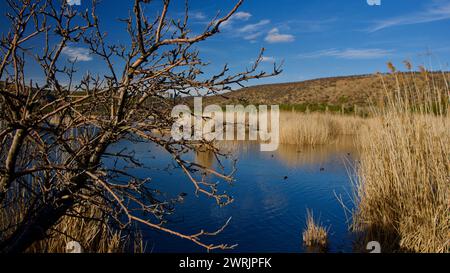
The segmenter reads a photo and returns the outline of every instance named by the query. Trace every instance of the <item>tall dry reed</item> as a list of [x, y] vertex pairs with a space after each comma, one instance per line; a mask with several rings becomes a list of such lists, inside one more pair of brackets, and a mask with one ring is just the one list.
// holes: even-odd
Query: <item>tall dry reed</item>
[[328, 235], [329, 229], [322, 226], [315, 219], [312, 211], [308, 210], [307, 215], [306, 227], [302, 234], [304, 244], [307, 248], [308, 252], [326, 252], [328, 245]]
[[280, 112], [280, 143], [283, 144], [306, 145], [321, 145], [332, 144], [339, 140], [339, 136], [350, 135], [357, 135], [361, 127], [365, 122], [365, 119], [357, 116], [326, 113], [302, 113], [292, 111], [294, 112]]
[[383, 107], [373, 108], [372, 115], [377, 117], [375, 121], [368, 123], [368, 128], [360, 133], [360, 154], [361, 162], [357, 168], [358, 176], [353, 228], [361, 232], [366, 241], [380, 241], [383, 251], [422, 252], [449, 252], [450, 226], [450, 118], [448, 114], [449, 90], [444, 74], [444, 84], [438, 85], [436, 80], [429, 77], [424, 69], [418, 77], [424, 77], [429, 84], [424, 88], [417, 88], [414, 77], [408, 79], [392, 71], [398, 86], [396, 90], [386, 90], [386, 98]]
[[104, 221], [105, 219], [100, 210], [94, 207], [83, 207], [79, 206], [75, 208], [72, 216], [64, 216], [61, 220], [49, 233], [47, 239], [34, 243], [26, 252], [39, 253], [61, 253], [68, 252], [68, 243], [72, 241], [78, 242], [81, 246], [83, 252], [94, 253], [123, 253], [128, 252], [139, 253], [143, 253], [145, 249], [141, 234], [138, 232], [132, 235], [126, 232], [113, 228]]
[[[133, 233], [126, 231], [121, 231], [120, 229], [108, 224], [108, 216], [97, 207], [88, 203], [78, 205], [72, 209], [70, 215], [64, 216], [48, 233], [45, 239], [34, 243], [27, 250], [27, 252], [34, 253], [63, 253], [68, 252], [68, 243], [74, 241], [80, 244], [83, 252], [96, 253], [114, 253], [129, 252], [142, 253], [145, 249], [141, 233], [137, 230]], [[0, 208], [0, 230], [4, 232], [0, 236], [8, 234], [10, 226], [20, 225], [27, 216], [28, 204], [29, 198], [18, 193], [21, 199], [14, 199], [15, 205], [7, 208]]]

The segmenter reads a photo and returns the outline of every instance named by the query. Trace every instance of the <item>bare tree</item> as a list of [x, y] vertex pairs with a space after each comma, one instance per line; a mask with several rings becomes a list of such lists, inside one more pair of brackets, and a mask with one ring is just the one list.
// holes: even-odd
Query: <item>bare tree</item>
[[[242, 4], [241, 0], [226, 14], [213, 19], [201, 34], [195, 36], [190, 32], [188, 2], [182, 19], [169, 18], [170, 0], [160, 1], [161, 12], [155, 17], [149, 18], [144, 10], [149, 0], [134, 0], [133, 9], [123, 21], [130, 40], [128, 44], [111, 44], [102, 29], [101, 21], [96, 12], [97, 2], [93, 0], [88, 10], [81, 12], [63, 1], [47, 0], [7, 0], [7, 17], [11, 23], [8, 33], [3, 33], [1, 38], [0, 91], [1, 113], [0, 144], [0, 208], [5, 213], [0, 226], [0, 252], [24, 252], [35, 242], [47, 239], [50, 230], [65, 216], [74, 215], [76, 206], [97, 207], [105, 216], [98, 220], [122, 229], [129, 228], [137, 223], [186, 239], [209, 250], [233, 248], [226, 244], [210, 244], [203, 241], [203, 237], [219, 234], [228, 222], [216, 232], [201, 231], [196, 234], [187, 234], [164, 227], [164, 220], [176, 199], [168, 200], [149, 187], [150, 178], [145, 179], [134, 176], [129, 171], [105, 164], [105, 159], [120, 160], [128, 163], [130, 167], [138, 167], [142, 165], [132, 151], [111, 152], [111, 146], [122, 140], [145, 142], [163, 148], [191, 182], [196, 193], [206, 195], [222, 206], [230, 203], [233, 198], [220, 192], [216, 184], [206, 178], [211, 176], [226, 181], [232, 181], [232, 175], [222, 168], [214, 169], [187, 160], [185, 155], [202, 147], [209, 149], [219, 161], [227, 158], [210, 141], [176, 141], [168, 134], [174, 121], [170, 116], [171, 109], [180, 100], [169, 98], [169, 94], [188, 96], [196, 94], [212, 94], [221, 92], [243, 82], [280, 73], [280, 68], [275, 66], [273, 73], [257, 72], [262, 56], [262, 52], [253, 66], [241, 73], [230, 74], [227, 66], [219, 73], [206, 79], [202, 75], [206, 65], [195, 48], [196, 44], [219, 33], [220, 26], [232, 16]], [[74, 46], [88, 48], [91, 54], [104, 62], [107, 73], [84, 73], [80, 80], [76, 60], [65, 60], [63, 53]], [[29, 66], [39, 66], [44, 80], [35, 80], [28, 72]], [[20, 211], [13, 216], [7, 212]]]

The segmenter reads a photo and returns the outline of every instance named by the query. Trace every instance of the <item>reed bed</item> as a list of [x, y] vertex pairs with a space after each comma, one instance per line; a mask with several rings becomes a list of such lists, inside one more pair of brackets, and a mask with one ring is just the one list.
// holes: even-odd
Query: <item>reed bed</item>
[[66, 247], [69, 242], [74, 241], [78, 242], [82, 247], [82, 251], [100, 253], [107, 253], [118, 252], [121, 247], [121, 239], [120, 232], [112, 232], [105, 224], [92, 220], [86, 220], [90, 218], [94, 219], [98, 217], [99, 212], [94, 209], [83, 209], [79, 207], [75, 210], [83, 214], [83, 218], [65, 216], [49, 235], [48, 239], [34, 243], [28, 250], [28, 252], [47, 253], [63, 253], [67, 251]]
[[293, 112], [280, 112], [280, 144], [305, 145], [323, 145], [335, 143], [338, 141], [341, 136], [355, 135], [359, 134], [360, 130], [366, 122], [366, 119], [357, 116], [326, 113], [303, 113], [291, 111]]
[[[429, 73], [424, 69], [419, 73], [402, 74], [397, 72], [391, 64], [392, 74], [380, 76], [383, 83], [387, 77], [394, 77], [389, 82], [396, 82], [395, 87], [384, 85], [384, 99], [375, 102], [366, 118], [353, 115], [344, 115], [325, 113], [305, 113], [284, 111], [280, 112], [280, 143], [301, 146], [311, 146], [339, 143], [343, 136], [354, 137], [358, 155], [355, 186], [355, 208], [353, 214], [352, 229], [362, 236], [358, 242], [365, 247], [367, 241], [380, 241], [383, 252], [450, 252], [450, 92], [447, 78], [449, 74]], [[313, 218], [309, 216], [307, 229], [304, 234], [305, 241], [312, 241], [315, 235], [324, 233], [315, 223]], [[296, 149], [295, 154], [302, 150]]]
[[353, 229], [360, 232], [364, 241], [380, 241], [383, 252], [449, 252], [450, 224], [450, 120], [448, 113], [448, 85], [440, 86], [433, 84], [433, 79], [428, 80], [429, 86], [425, 88], [415, 88], [413, 79], [405, 79], [394, 73], [398, 85], [395, 91], [386, 90], [386, 98], [384, 107], [373, 108], [372, 115], [377, 117], [376, 121], [368, 123], [368, 130], [363, 130], [359, 137], [360, 163], [357, 167], [356, 196], [356, 209], [353, 215]]
[[46, 240], [40, 241], [33, 244], [27, 251], [34, 253], [60, 253], [71, 252], [68, 248], [68, 243], [74, 241], [79, 243], [82, 248], [82, 252], [91, 253], [124, 253], [128, 252], [137, 253], [143, 253], [145, 249], [141, 234], [138, 232], [132, 235], [127, 232], [112, 228], [109, 224], [99, 220], [104, 219], [101, 211], [93, 207], [79, 207], [74, 209], [75, 214], [72, 216], [64, 216], [60, 222], [53, 228]]
[[[80, 204], [73, 208], [70, 215], [65, 216], [50, 230], [46, 239], [36, 242], [29, 247], [26, 252], [33, 253], [62, 253], [71, 252], [71, 249], [67, 247], [69, 242], [76, 242], [80, 244], [82, 252], [91, 253], [117, 253], [128, 252], [141, 253], [145, 251], [145, 246], [140, 232], [138, 231], [131, 233], [127, 231], [122, 231], [106, 222], [108, 218], [98, 207], [86, 203]], [[21, 223], [26, 216], [27, 208], [26, 198], [22, 196], [22, 201], [13, 201], [17, 204], [8, 208], [4, 208], [0, 209], [0, 229], [8, 233], [8, 228]]]

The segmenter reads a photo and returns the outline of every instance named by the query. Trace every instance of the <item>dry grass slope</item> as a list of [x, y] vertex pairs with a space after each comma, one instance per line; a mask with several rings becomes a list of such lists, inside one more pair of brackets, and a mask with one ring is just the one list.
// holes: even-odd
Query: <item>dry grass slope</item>
[[[352, 76], [325, 78], [291, 83], [273, 84], [254, 86], [245, 88], [224, 94], [225, 97], [219, 96], [214, 96], [205, 98], [205, 102], [212, 104], [218, 104], [222, 105], [231, 104], [253, 104], [257, 105], [264, 104], [270, 105], [277, 104], [287, 109], [291, 109], [291, 106], [297, 106], [296, 109], [304, 110], [308, 107], [311, 111], [315, 109], [324, 111], [327, 106], [331, 109], [339, 110], [343, 107], [352, 107], [357, 106], [363, 109], [375, 103], [379, 103], [384, 98], [385, 90], [395, 90], [397, 85], [396, 79], [391, 75], [384, 75], [384, 82], [380, 81], [379, 75], [362, 75], [360, 76]], [[416, 72], [409, 72], [405, 73], [401, 73], [402, 79], [411, 82], [419, 89], [425, 89], [428, 85], [431, 78], [435, 86], [444, 86], [450, 77], [450, 73], [429, 72], [426, 78], [422, 73]]]

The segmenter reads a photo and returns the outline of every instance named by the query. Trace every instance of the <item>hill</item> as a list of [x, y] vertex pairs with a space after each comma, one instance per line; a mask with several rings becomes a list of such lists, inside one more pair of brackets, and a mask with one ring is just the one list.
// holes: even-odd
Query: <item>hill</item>
[[[325, 78], [297, 82], [261, 85], [244, 88], [221, 95], [210, 96], [204, 99], [206, 103], [223, 105], [232, 104], [241, 104], [245, 105], [252, 104], [258, 105], [265, 104], [269, 105], [273, 104], [277, 104], [284, 108], [292, 108], [316, 110], [323, 110], [328, 107], [330, 110], [347, 109], [350, 111], [356, 106], [364, 108], [373, 102], [382, 101], [386, 91], [391, 92], [397, 89], [397, 79], [391, 74], [378, 74], [376, 75], [363, 75]], [[396, 74], [400, 85], [407, 85], [418, 89], [425, 88], [431, 85], [444, 87], [443, 90], [448, 90], [445, 86], [449, 79], [450, 73], [436, 72], [409, 72]]]

